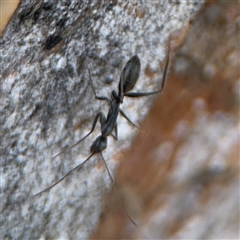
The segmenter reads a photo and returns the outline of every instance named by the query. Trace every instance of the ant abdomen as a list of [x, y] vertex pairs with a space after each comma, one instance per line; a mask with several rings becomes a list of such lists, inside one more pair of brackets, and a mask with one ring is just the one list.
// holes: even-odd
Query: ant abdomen
[[129, 92], [135, 85], [139, 77], [141, 66], [140, 60], [138, 56], [136, 55], [135, 55], [131, 57], [131, 58], [126, 64], [123, 70], [120, 79], [119, 86], [119, 90], [121, 93], [121, 83], [123, 88], [123, 93]]

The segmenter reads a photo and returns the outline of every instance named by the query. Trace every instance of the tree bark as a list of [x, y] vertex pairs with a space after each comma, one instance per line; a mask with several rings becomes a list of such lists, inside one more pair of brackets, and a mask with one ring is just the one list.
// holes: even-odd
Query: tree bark
[[[138, 1], [125, 2], [117, 1], [76, 1], [66, 2], [52, 1], [48, 3], [41, 1], [36, 2], [22, 1], [7, 27], [1, 40], [1, 188], [1, 209], [2, 217], [1, 230], [4, 239], [63, 238], [79, 239], [87, 237], [93, 230], [97, 223], [101, 210], [101, 199], [111, 183], [104, 166], [95, 162], [100, 156], [95, 156], [82, 168], [74, 173], [51, 190], [37, 197], [33, 196], [59, 179], [89, 156], [90, 145], [100, 133], [99, 127], [83, 142], [72, 149], [63, 153], [56, 159], [51, 159], [63, 149], [72, 145], [90, 131], [94, 117], [100, 111], [107, 113], [108, 107], [106, 103], [96, 100], [89, 84], [88, 68], [90, 71], [97, 94], [110, 96], [111, 90], [117, 90], [118, 82], [122, 67], [131, 56], [137, 54], [141, 61], [141, 74], [134, 91], [152, 91], [160, 88], [164, 61], [170, 36], [184, 34], [190, 21], [200, 8], [201, 4], [183, 2], [149, 1], [142, 3]], [[103, 154], [113, 175], [121, 152], [129, 147], [136, 131], [124, 118], [118, 117], [119, 141], [113, 141], [109, 138], [108, 148]], [[147, 97], [139, 99], [124, 99], [123, 109], [134, 123], [138, 124], [145, 116], [154, 97]]]
[[[239, 68], [240, 64], [239, 41], [239, 20], [240, 6], [238, 1], [208, 1], [194, 20], [180, 48], [176, 50], [171, 62], [171, 73], [168, 78], [163, 94], [158, 96], [141, 126], [149, 134], [142, 134], [140, 130], [129, 151], [125, 152], [115, 176], [118, 188], [118, 198], [114, 197], [113, 190], [107, 197], [104, 211], [95, 232], [91, 235], [91, 239], [227, 239], [239, 239], [240, 214], [239, 210], [240, 192], [240, 173], [239, 169], [240, 137], [239, 105], [240, 101]], [[129, 215], [137, 222], [137, 227], [131, 228], [130, 221], [124, 214], [120, 215], [122, 202]]]

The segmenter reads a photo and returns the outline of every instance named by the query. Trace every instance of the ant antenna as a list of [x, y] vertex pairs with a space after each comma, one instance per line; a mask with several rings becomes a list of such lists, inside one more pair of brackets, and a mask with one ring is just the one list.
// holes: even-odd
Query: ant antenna
[[[100, 152], [101, 157], [107, 170], [108, 174], [110, 178], [114, 188], [114, 192], [119, 199], [120, 197], [117, 191], [116, 186], [114, 183], [114, 181], [109, 169], [104, 158], [102, 154], [102, 152]], [[136, 222], [131, 218], [124, 206], [121, 200], [121, 206], [131, 222], [136, 226], [137, 226]]]
[[86, 160], [72, 169], [66, 174], [56, 182], [50, 186], [45, 189], [34, 195], [32, 196], [35, 197], [36, 197], [40, 195], [45, 192], [50, 191], [51, 189], [62, 181], [73, 172], [83, 166], [94, 154], [93, 152]]
[[52, 158], [51, 161], [53, 160], [66, 151], [72, 149], [73, 148], [86, 138], [92, 133], [91, 130], [90, 132], [78, 141], [74, 144], [71, 146], [64, 149]]

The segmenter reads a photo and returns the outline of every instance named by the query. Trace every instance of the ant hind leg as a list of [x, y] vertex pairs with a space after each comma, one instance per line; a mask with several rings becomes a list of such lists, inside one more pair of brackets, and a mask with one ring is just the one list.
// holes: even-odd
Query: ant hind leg
[[89, 68], [88, 70], [89, 74], [90, 84], [94, 94], [95, 98], [99, 100], [103, 100], [108, 102], [109, 103], [110, 103], [110, 99], [108, 97], [102, 96], [97, 96], [94, 85], [93, 84], [90, 72]]

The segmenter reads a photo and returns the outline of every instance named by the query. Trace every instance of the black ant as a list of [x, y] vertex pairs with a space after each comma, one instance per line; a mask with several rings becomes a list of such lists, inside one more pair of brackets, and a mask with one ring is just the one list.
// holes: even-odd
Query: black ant
[[[118, 139], [117, 128], [117, 119], [119, 112], [125, 118], [133, 125], [137, 127], [127, 116], [124, 112], [120, 107], [123, 102], [124, 97], [140, 97], [153, 95], [162, 92], [165, 82], [169, 61], [169, 55], [164, 69], [162, 81], [161, 90], [150, 92], [129, 92], [135, 85], [139, 77], [140, 69], [141, 66], [139, 57], [134, 54], [126, 64], [122, 71], [118, 87], [118, 94], [113, 89], [111, 99], [107, 97], [103, 96], [97, 96], [95, 90], [91, 77], [90, 70], [88, 70], [89, 73], [90, 83], [96, 99], [103, 100], [107, 101], [109, 105], [109, 109], [107, 117], [101, 112], [97, 113], [94, 119], [92, 126], [91, 131], [82, 138], [75, 144], [63, 150], [55, 156], [52, 160], [54, 159], [64, 152], [74, 147], [80, 143], [91, 134], [94, 130], [98, 119], [100, 119], [101, 129], [101, 135], [96, 138], [90, 148], [91, 153], [90, 156], [81, 163], [71, 170], [61, 178], [53, 184], [47, 188], [36, 194], [33, 197], [40, 195], [45, 192], [48, 191], [63, 180], [73, 172], [83, 166], [94, 154], [99, 153], [100, 154], [112, 183], [114, 182], [113, 178], [108, 168], [105, 160], [102, 154], [102, 151], [107, 148], [107, 137], [112, 136], [116, 140]], [[131, 221], [136, 225], [136, 224], [131, 218], [128, 214], [123, 206], [122, 206]], [[115, 132], [115, 135], [112, 133]]]

